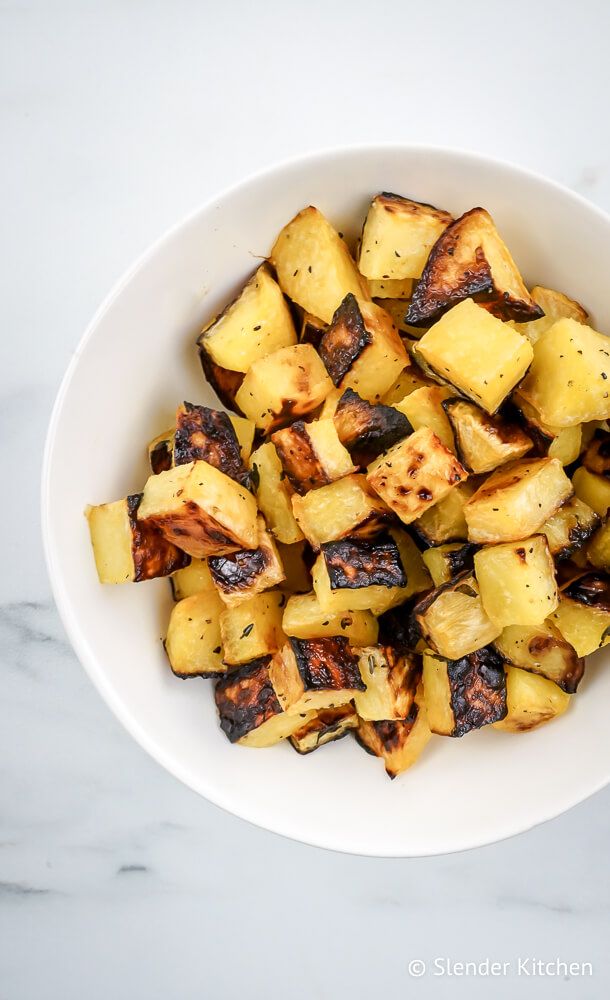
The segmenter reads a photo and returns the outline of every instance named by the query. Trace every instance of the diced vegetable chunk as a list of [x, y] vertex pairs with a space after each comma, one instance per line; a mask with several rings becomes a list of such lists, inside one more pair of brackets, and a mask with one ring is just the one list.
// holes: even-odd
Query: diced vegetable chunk
[[249, 369], [236, 395], [236, 401], [241, 411], [263, 431], [270, 431], [312, 412], [323, 400], [333, 386], [320, 357], [310, 344], [298, 344], [291, 347], [283, 348], [255, 362]]
[[197, 461], [186, 465], [181, 465], [149, 478], [145, 486], [142, 501], [138, 510], [138, 520], [147, 522], [159, 528], [167, 539], [191, 555], [199, 558], [209, 555], [230, 553], [244, 547], [254, 547], [257, 537], [256, 502], [252, 494], [226, 475], [204, 461]]
[[360, 720], [356, 733], [356, 737], [361, 746], [369, 753], [382, 759], [388, 776], [393, 779], [413, 765], [422, 753], [431, 737], [423, 695], [421, 691], [405, 720], [389, 720], [369, 722]]
[[579, 657], [587, 656], [610, 642], [610, 581], [603, 574], [591, 573], [576, 579], [562, 591], [557, 609], [551, 616], [552, 623], [557, 627], [562, 635], [575, 649]]
[[333, 541], [349, 536], [368, 538], [377, 535], [392, 518], [390, 510], [371, 488], [364, 475], [349, 475], [327, 486], [312, 490], [303, 496], [292, 496], [292, 508], [298, 524], [310, 543], [317, 549], [324, 542]]
[[283, 608], [286, 603], [286, 595], [277, 591], [269, 591], [252, 597], [235, 606], [227, 607], [223, 604], [223, 609], [220, 615], [220, 630], [224, 653], [224, 662], [233, 665], [241, 665], [256, 659], [270, 655], [277, 651], [285, 640], [282, 625]]
[[315, 717], [315, 712], [311, 711], [290, 715], [283, 710], [270, 678], [270, 659], [261, 659], [245, 665], [234, 671], [216, 685], [215, 698], [221, 728], [231, 742], [250, 747], [266, 747], [274, 745], [289, 736]]
[[218, 677], [224, 675], [228, 669], [223, 660], [219, 619], [224, 606], [216, 593], [208, 591], [193, 595], [175, 604], [170, 615], [165, 647], [173, 673], [184, 679], [192, 677]]
[[334, 385], [343, 389], [352, 388], [362, 397], [372, 402], [378, 402], [409, 362], [407, 353], [389, 314], [376, 304], [357, 299], [355, 295], [348, 294], [334, 314], [330, 325], [320, 341], [319, 352]]
[[290, 742], [297, 752], [301, 754], [307, 754], [329, 743], [340, 739], [358, 726], [358, 716], [350, 703], [336, 708], [322, 709], [313, 714], [313, 717], [290, 736]]
[[469, 299], [454, 307], [433, 326], [418, 343], [417, 354], [440, 376], [492, 415], [527, 371], [533, 356], [532, 346], [527, 339]]
[[506, 663], [543, 676], [557, 684], [562, 690], [569, 693], [575, 692], [584, 672], [584, 659], [579, 658], [573, 646], [564, 639], [558, 629], [550, 621], [534, 627], [526, 627], [515, 625], [507, 626], [494, 642], [494, 646]]
[[302, 211], [282, 229], [271, 252], [271, 259], [276, 269], [280, 285], [285, 293], [301, 307], [329, 324], [335, 311], [348, 293], [366, 297], [365, 285], [345, 244], [336, 231], [318, 209], [311, 206]]
[[198, 343], [203, 347], [214, 363], [226, 369], [246, 373], [254, 362], [279, 349], [295, 344], [297, 339], [289, 308], [279, 286], [272, 276], [267, 265], [263, 264], [255, 273], [232, 303], [202, 331]]
[[554, 565], [545, 534], [539, 534], [522, 541], [482, 547], [474, 556], [474, 567], [480, 590], [483, 606], [490, 619], [501, 628], [511, 625], [532, 626], [541, 625], [557, 606], [558, 596]]
[[292, 715], [307, 711], [338, 707], [351, 701], [356, 693], [364, 689], [358, 666], [357, 656], [350, 649], [347, 638], [339, 636], [304, 640], [292, 638], [272, 658], [269, 669], [271, 681], [280, 703], [286, 712]]
[[594, 420], [602, 420], [610, 416], [610, 341], [600, 333], [571, 319], [560, 319], [535, 343], [533, 362], [526, 378], [520, 387], [520, 394], [535, 407], [546, 422], [563, 428]]
[[285, 544], [293, 544], [303, 540], [303, 534], [296, 521], [292, 509], [291, 498], [292, 492], [285, 478], [281, 463], [273, 443], [269, 441], [263, 444], [252, 453], [250, 463], [258, 504], [265, 517], [269, 528], [277, 540]]
[[431, 648], [446, 659], [458, 660], [490, 643], [500, 634], [501, 628], [492, 621], [486, 613], [482, 603], [477, 581], [471, 572], [465, 572], [426, 594], [418, 601], [413, 610], [413, 618], [423, 637]]
[[498, 232], [490, 215], [483, 208], [474, 208], [448, 226], [432, 248], [420, 281], [415, 288], [406, 321], [416, 325], [428, 324], [456, 303], [475, 295], [495, 315], [504, 320], [528, 321], [543, 316], [543, 311], [529, 294], [513, 259]]
[[257, 546], [220, 556], [211, 556], [208, 562], [212, 578], [224, 602], [230, 606], [234, 606], [250, 598], [283, 582], [285, 575], [274, 539], [266, 527], [264, 518], [259, 516], [257, 522]]
[[524, 459], [502, 467], [490, 475], [469, 500], [464, 508], [469, 540], [478, 543], [491, 543], [517, 540], [534, 535], [572, 493], [572, 486], [559, 460], [547, 458], [536, 460]]
[[443, 736], [460, 737], [471, 731], [501, 720], [507, 712], [505, 675], [501, 659], [493, 649], [487, 646], [457, 660], [450, 660], [426, 650], [423, 657], [423, 677], [424, 693], [429, 725], [432, 732]]
[[188, 565], [190, 557], [165, 537], [155, 525], [138, 520], [138, 511], [141, 505], [142, 494], [135, 494], [121, 500], [87, 508], [86, 513], [98, 576], [101, 583], [116, 584], [127, 582], [136, 582], [168, 575]]
[[517, 424], [511, 423], [497, 416], [490, 416], [473, 403], [455, 397], [445, 398], [443, 405], [454, 434], [459, 458], [465, 468], [476, 474], [480, 474], [492, 471], [499, 466], [522, 457], [533, 448], [533, 441]]
[[510, 732], [522, 732], [537, 728], [564, 713], [569, 705], [570, 697], [554, 683], [546, 678], [511, 665], [506, 672], [506, 685], [507, 711], [505, 718], [495, 724], [495, 728]]
[[378, 633], [378, 622], [370, 610], [331, 612], [322, 609], [315, 593], [291, 596], [287, 602], [283, 617], [283, 629], [286, 635], [302, 639], [309, 639], [344, 635], [353, 647], [376, 644]]
[[[395, 280], [420, 277], [431, 249], [438, 238], [452, 220], [451, 214], [422, 203], [390, 193], [382, 193], [373, 198], [367, 214], [363, 230], [359, 261], [360, 272], [371, 279]], [[379, 290], [371, 293], [379, 296]]]
[[410, 653], [400, 654], [390, 647], [370, 645], [357, 649], [360, 673], [366, 689], [355, 694], [354, 702], [359, 718], [368, 721], [399, 720], [407, 718], [415, 699], [416, 690], [421, 676], [420, 658]]
[[429, 428], [423, 427], [396, 445], [370, 465], [367, 478], [370, 484], [375, 491], [403, 522], [408, 524], [420, 517], [423, 512], [445, 497], [454, 487], [467, 478], [467, 473], [455, 457]]
[[355, 471], [350, 455], [339, 439], [333, 419], [322, 419], [305, 423], [300, 420], [293, 423], [290, 427], [277, 431], [271, 436], [286, 475], [294, 489], [301, 493], [327, 485]]

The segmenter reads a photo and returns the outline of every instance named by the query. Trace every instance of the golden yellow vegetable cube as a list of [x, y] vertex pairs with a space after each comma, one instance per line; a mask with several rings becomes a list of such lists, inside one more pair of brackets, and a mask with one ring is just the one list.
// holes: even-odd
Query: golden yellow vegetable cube
[[420, 658], [415, 654], [401, 654], [391, 647], [385, 646], [369, 645], [356, 649], [361, 677], [366, 687], [365, 691], [358, 691], [354, 696], [354, 702], [359, 718], [368, 721], [399, 720], [407, 718], [415, 699], [416, 690], [421, 676]]
[[254, 362], [281, 348], [296, 344], [297, 338], [289, 307], [279, 286], [272, 276], [267, 265], [263, 264], [246, 284], [236, 299], [227, 306], [220, 315], [205, 327], [200, 335], [199, 341], [215, 364], [227, 369], [247, 373]]
[[303, 540], [303, 534], [294, 517], [291, 500], [292, 492], [285, 478], [282, 465], [272, 442], [266, 442], [253, 452], [250, 462], [258, 504], [265, 517], [269, 528], [278, 541], [289, 545]]
[[405, 720], [359, 721], [356, 738], [361, 746], [369, 753], [382, 759], [388, 776], [393, 779], [413, 765], [426, 747], [431, 737], [423, 695], [420, 689], [408, 716]]
[[253, 596], [236, 606], [228, 607], [224, 605], [219, 620], [225, 663], [233, 665], [241, 665], [272, 654], [280, 648], [286, 639], [282, 630], [282, 620], [286, 598], [282, 592], [270, 591]]
[[223, 660], [220, 626], [219, 621], [224, 605], [216, 593], [208, 591], [193, 595], [180, 601], [173, 606], [164, 645], [173, 673], [184, 679], [191, 677], [219, 677], [224, 675], [228, 669]]
[[467, 472], [429, 427], [422, 427], [407, 438], [397, 444], [370, 465], [367, 477], [370, 484], [375, 491], [403, 522], [408, 524], [416, 520], [426, 510], [445, 497], [454, 487], [467, 478]]
[[155, 525], [138, 520], [138, 511], [141, 506], [142, 494], [135, 494], [119, 501], [88, 507], [86, 513], [98, 576], [101, 583], [116, 584], [127, 582], [136, 582], [168, 575], [188, 565], [190, 561], [189, 556], [164, 536]]
[[430, 428], [450, 451], [455, 452], [455, 441], [452, 426], [443, 407], [443, 402], [453, 396], [452, 390], [438, 385], [419, 388], [409, 394], [401, 401], [394, 404], [395, 408], [406, 416], [414, 431], [424, 427]]
[[512, 328], [477, 305], [469, 298], [451, 309], [424, 334], [418, 345], [418, 355], [442, 378], [449, 382], [489, 413], [494, 413], [524, 375], [532, 361], [533, 351], [529, 341]]
[[562, 635], [575, 649], [579, 657], [587, 656], [610, 642], [610, 582], [605, 575], [593, 572], [576, 578], [562, 591], [557, 609], [551, 616], [552, 623], [557, 627]]
[[468, 538], [468, 529], [464, 513], [465, 505], [476, 490], [477, 484], [476, 480], [467, 480], [453, 489], [441, 500], [428, 509], [411, 524], [413, 529], [428, 545], [438, 545], [449, 542], [458, 541], [465, 542]]
[[433, 245], [452, 219], [450, 214], [435, 207], [390, 193], [382, 193], [374, 197], [369, 207], [363, 229], [359, 260], [360, 272], [371, 279], [392, 279], [419, 278]]
[[445, 398], [444, 408], [455, 438], [458, 456], [465, 468], [476, 474], [487, 473], [508, 462], [522, 457], [533, 448], [533, 441], [518, 424], [511, 423], [497, 416], [491, 416], [471, 402], [455, 397]]
[[495, 723], [495, 728], [509, 732], [522, 732], [537, 728], [564, 713], [569, 705], [570, 697], [553, 682], [537, 674], [526, 671], [511, 665], [506, 672], [506, 687], [507, 713], [504, 719]]
[[300, 420], [272, 435], [272, 440], [285, 473], [294, 489], [301, 493], [327, 485], [355, 471], [355, 467], [347, 450], [340, 441], [333, 419], [320, 419], [306, 423]]
[[216, 591], [210, 572], [207, 559], [192, 559], [189, 565], [175, 572], [170, 579], [174, 600], [179, 601], [198, 593]]
[[474, 566], [484, 609], [490, 619], [501, 628], [511, 625], [533, 626], [542, 624], [559, 603], [554, 563], [544, 534], [539, 534], [522, 541], [482, 547], [474, 556]]
[[332, 383], [320, 357], [310, 344], [298, 344], [294, 346], [283, 348], [253, 363], [249, 369], [236, 395], [236, 402], [243, 414], [254, 422], [258, 428], [264, 431], [271, 431], [311, 412], [319, 406], [332, 388]]
[[583, 466], [576, 469], [572, 478], [573, 487], [576, 496], [602, 518], [606, 518], [610, 505], [610, 480], [591, 472]]
[[413, 608], [413, 617], [428, 645], [443, 657], [450, 660], [458, 660], [492, 642], [501, 633], [501, 628], [490, 619], [483, 606], [477, 581], [472, 573], [466, 571], [445, 584], [424, 595]]
[[194, 557], [200, 558], [210, 555], [231, 553], [243, 547], [255, 547], [257, 538], [257, 513], [256, 502], [252, 494], [229, 477], [204, 461], [197, 461], [192, 463], [178, 466], [149, 478], [144, 488], [143, 496], [138, 512], [138, 520], [157, 526], [167, 539]]
[[545, 458], [536, 460], [523, 459], [500, 468], [490, 475], [473, 495], [464, 508], [469, 540], [478, 543], [492, 543], [522, 539], [538, 532], [550, 517], [572, 493], [572, 486], [558, 459]]
[[533, 362], [526, 378], [520, 387], [520, 394], [537, 409], [544, 421], [563, 428], [594, 420], [603, 420], [610, 416], [610, 341], [600, 333], [571, 319], [559, 319], [535, 344]]
[[302, 639], [308, 639], [342, 635], [346, 637], [351, 645], [356, 646], [372, 645], [376, 643], [379, 630], [377, 620], [370, 610], [330, 612], [322, 608], [315, 593], [301, 594], [289, 597], [284, 610], [282, 627], [286, 635]]
[[353, 474], [318, 489], [314, 489], [302, 496], [294, 495], [292, 499], [292, 508], [298, 524], [309, 543], [317, 549], [323, 542], [334, 541], [347, 536], [372, 537], [380, 532], [392, 517], [390, 510], [370, 487], [365, 476]]
[[568, 693], [575, 692], [584, 672], [585, 662], [583, 658], [579, 658], [573, 646], [565, 640], [557, 628], [548, 621], [538, 626], [523, 626], [513, 625], [506, 627], [494, 642], [494, 646], [506, 663], [541, 675], [554, 682], [564, 691]]
[[281, 231], [271, 252], [271, 260], [276, 270], [281, 288], [294, 302], [326, 323], [330, 323], [335, 311], [348, 293], [366, 297], [368, 291], [344, 242], [322, 213], [314, 207], [310, 206], [301, 211]]

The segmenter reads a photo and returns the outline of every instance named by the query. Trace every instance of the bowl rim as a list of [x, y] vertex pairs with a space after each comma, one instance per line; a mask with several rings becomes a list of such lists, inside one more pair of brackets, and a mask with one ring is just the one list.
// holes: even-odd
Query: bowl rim
[[174, 778], [224, 811], [261, 829], [313, 847], [351, 855], [382, 858], [431, 857], [459, 853], [498, 843], [548, 822], [594, 795], [610, 784], [610, 775], [573, 795], [558, 812], [553, 810], [525, 825], [521, 822], [508, 823], [504, 832], [493, 840], [470, 838], [467, 844], [446, 850], [441, 849], [404, 853], [372, 849], [355, 838], [353, 843], [341, 845], [324, 837], [304, 837], [293, 831], [289, 824], [278, 820], [271, 823], [240, 808], [218, 789], [210, 786], [204, 780], [196, 784], [182, 767], [148, 733], [145, 727], [125, 707], [79, 625], [71, 604], [68, 586], [56, 562], [50, 513], [51, 474], [57, 430], [65, 401], [81, 357], [101, 320], [132, 280], [167, 242], [216, 203], [229, 198], [258, 181], [297, 166], [310, 167], [339, 155], [355, 156], [372, 152], [418, 153], [452, 157], [516, 174], [553, 190], [596, 215], [610, 227], [610, 214], [583, 196], [561, 183], [530, 169], [501, 158], [459, 147], [425, 143], [368, 142], [326, 147], [305, 153], [298, 153], [262, 167], [213, 194], [186, 214], [146, 247], [117, 279], [97, 308], [74, 349], [55, 396], [45, 440], [40, 482], [41, 526], [45, 562], [53, 597], [60, 619], [77, 658], [105, 703], [135, 741]]

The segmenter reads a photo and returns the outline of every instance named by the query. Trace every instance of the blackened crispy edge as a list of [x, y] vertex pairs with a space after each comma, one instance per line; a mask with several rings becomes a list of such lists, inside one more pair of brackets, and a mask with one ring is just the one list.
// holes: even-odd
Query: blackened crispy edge
[[384, 534], [371, 541], [349, 538], [321, 544], [321, 548], [329, 578], [331, 589], [358, 589], [374, 585], [386, 587], [405, 587], [408, 582], [397, 544], [391, 536]]
[[319, 353], [335, 386], [339, 386], [355, 362], [372, 341], [371, 335], [365, 326], [358, 302], [353, 293], [348, 293], [335, 312], [330, 326], [321, 339], [319, 347]]
[[197, 557], [218, 554], [220, 550], [228, 553], [240, 550], [240, 543], [230, 531], [193, 501], [189, 500], [177, 511], [166, 514], [158, 513], [146, 519], [146, 524], [155, 524], [167, 540], [180, 547], [190, 548]]
[[454, 305], [468, 297], [490, 298], [494, 289], [491, 270], [481, 247], [476, 248], [474, 258], [462, 267], [461, 273], [455, 275], [451, 274], [452, 284], [446, 284], [447, 259], [452, 260], [460, 240], [466, 219], [478, 209], [473, 209], [448, 225], [433, 246], [421, 276], [414, 288], [412, 298], [405, 316], [405, 322], [414, 326], [428, 325]]
[[[534, 657], [539, 657], [547, 649], [560, 645], [566, 649], [566, 667], [561, 677], [554, 677], [550, 678], [564, 691], [569, 694], [575, 693], [584, 674], [585, 666], [585, 658], [577, 656], [576, 652], [570, 644], [563, 640], [547, 635], [540, 635], [531, 639], [528, 644], [528, 651]], [[546, 676], [542, 671], [533, 669], [530, 671]]]
[[421, 630], [413, 615], [415, 601], [411, 600], [395, 608], [390, 609], [379, 616], [378, 621], [379, 628], [378, 643], [382, 645], [394, 647], [400, 653], [414, 652], [421, 637]]
[[610, 613], [610, 578], [603, 574], [597, 573], [589, 573], [575, 580], [563, 591], [564, 597], [590, 608]]
[[128, 496], [126, 502], [132, 541], [132, 556], [134, 567], [134, 583], [168, 575], [189, 565], [192, 558], [166, 538], [155, 524], [147, 520], [137, 520], [137, 513], [143, 493]]
[[339, 400], [334, 416], [334, 420], [339, 438], [356, 464], [364, 467], [397, 442], [411, 433], [413, 429], [405, 415], [393, 407], [382, 404], [371, 404], [351, 388], [347, 388]]
[[209, 556], [208, 564], [212, 578], [221, 591], [227, 594], [239, 592], [248, 589], [266, 569], [270, 563], [271, 555], [267, 549], [263, 548], [255, 549], [241, 549], [231, 554], [220, 556]]
[[289, 427], [274, 433], [272, 440], [286, 476], [296, 491], [302, 494], [312, 489], [327, 485], [330, 481], [317, 455], [307, 431], [307, 425], [301, 420], [297, 420]]
[[174, 465], [188, 464], [202, 459], [246, 488], [251, 489], [251, 480], [250, 475], [243, 462], [239, 444], [234, 428], [227, 414], [221, 411], [204, 406], [196, 405], [185, 401], [177, 411], [174, 444]]
[[413, 610], [413, 615], [416, 622], [424, 617], [426, 612], [442, 593], [457, 590], [463, 581], [472, 576], [472, 570], [466, 569], [448, 581], [426, 592], [415, 604]]
[[610, 478], [610, 433], [597, 428], [586, 450], [582, 460], [584, 466], [592, 473], [603, 476], [605, 478]]
[[199, 356], [205, 378], [215, 392], [220, 402], [228, 409], [240, 415], [244, 415], [234, 399], [245, 377], [245, 373], [237, 372], [223, 368], [214, 362], [201, 342], [198, 341]]
[[352, 651], [345, 636], [304, 640], [290, 637], [289, 641], [306, 691], [327, 690], [342, 690], [346, 689], [362, 691], [366, 689], [361, 677], [357, 657]]
[[456, 661], [447, 661], [447, 674], [451, 696], [451, 706], [455, 723], [453, 736], [460, 737], [471, 731], [503, 719], [507, 713], [506, 690], [506, 680], [502, 659], [493, 647], [487, 646]]
[[282, 710], [270, 680], [268, 669], [270, 658], [266, 657], [251, 662], [239, 668], [220, 680], [215, 689], [215, 700], [222, 730], [231, 742], [235, 742], [259, 727], [268, 720], [281, 713]]
[[[355, 710], [352, 703], [323, 710], [317, 713], [316, 717], [309, 722], [304, 724], [303, 729], [296, 732], [290, 738], [291, 744], [297, 753], [304, 756], [316, 750], [329, 743], [334, 742], [347, 736], [351, 729], [356, 728], [352, 725], [345, 727], [345, 720], [353, 715]], [[315, 744], [308, 748], [303, 748], [298, 745], [298, 739], [313, 732], [317, 733], [317, 738]]]
[[164, 471], [168, 470], [172, 467], [173, 453], [172, 441], [168, 437], [156, 443], [149, 451], [149, 462], [152, 473], [156, 475]]

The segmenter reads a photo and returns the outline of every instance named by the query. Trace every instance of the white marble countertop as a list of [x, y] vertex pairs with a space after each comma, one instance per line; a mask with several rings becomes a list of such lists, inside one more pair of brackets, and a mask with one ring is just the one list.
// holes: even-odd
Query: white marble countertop
[[[244, 2], [59, 2], [0, 2], [0, 165], [3, 329], [0, 377], [3, 468], [0, 601], [3, 708], [0, 737], [0, 1000], [161, 1000], [167, 998], [362, 998], [393, 990], [393, 996], [518, 996], [597, 998], [610, 993], [608, 849], [610, 794], [607, 790], [552, 823], [499, 845], [458, 856], [422, 861], [377, 861], [334, 855], [280, 839], [224, 814], [181, 786], [142, 752], [103, 705], [67, 644], [51, 600], [40, 544], [38, 502], [41, 453], [52, 401], [67, 361], [96, 305], [127, 265], [163, 230], [218, 189], [263, 165], [301, 151], [367, 140], [404, 140], [454, 145], [499, 155], [557, 178], [610, 210], [610, 139], [607, 126], [609, 6], [602, 2], [511, 3], [411, 4], [331, 0]], [[432, 976], [408, 978], [411, 959], [509, 961], [509, 975], [495, 979]], [[593, 977], [516, 976], [518, 957], [593, 963]], [[95, 460], [111, 460], [112, 442], [97, 442]]]

